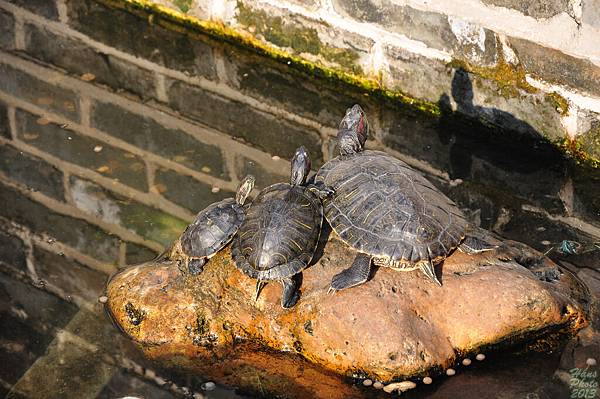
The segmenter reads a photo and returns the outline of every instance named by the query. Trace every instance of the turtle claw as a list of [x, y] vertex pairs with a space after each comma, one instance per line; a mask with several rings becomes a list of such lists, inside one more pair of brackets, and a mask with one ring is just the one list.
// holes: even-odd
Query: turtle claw
[[332, 295], [336, 293], [338, 290], [334, 288], [331, 286], [329, 286], [327, 293], [328, 295]]

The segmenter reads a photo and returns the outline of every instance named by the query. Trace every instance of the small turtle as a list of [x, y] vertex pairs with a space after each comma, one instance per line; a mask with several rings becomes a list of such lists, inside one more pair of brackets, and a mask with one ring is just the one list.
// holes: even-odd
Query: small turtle
[[255, 300], [266, 281], [279, 280], [284, 287], [280, 305], [284, 308], [292, 308], [299, 298], [299, 273], [309, 265], [315, 252], [319, 238], [323, 219], [323, 209], [320, 196], [331, 194], [327, 189], [319, 190], [314, 186], [305, 184], [310, 168], [310, 159], [304, 147], [300, 147], [296, 152], [291, 164], [291, 184], [283, 183], [274, 184], [262, 190], [248, 210], [246, 218], [233, 242], [232, 253], [237, 268], [248, 276], [257, 280]]
[[333, 277], [330, 289], [335, 291], [361, 284], [369, 278], [371, 263], [404, 271], [419, 269], [432, 281], [441, 285], [435, 273], [433, 265], [442, 261], [457, 247], [470, 254], [493, 248], [482, 239], [482, 235], [469, 234], [469, 225], [460, 209], [425, 178], [402, 161], [380, 151], [362, 150], [368, 135], [368, 122], [362, 109], [358, 104], [347, 110], [341, 124], [337, 139], [341, 155], [324, 164], [315, 177], [315, 185], [319, 187], [324, 185], [334, 190], [336, 194], [324, 200], [325, 217], [340, 238], [359, 252], [351, 267]]
[[230, 242], [245, 218], [244, 204], [255, 183], [255, 178], [249, 174], [241, 183], [236, 194], [236, 198], [228, 198], [212, 204], [197, 214], [193, 223], [189, 225], [181, 236], [173, 245], [171, 252], [171, 258], [179, 261], [180, 267], [184, 273], [196, 275], [201, 272], [205, 263], [226, 245]]

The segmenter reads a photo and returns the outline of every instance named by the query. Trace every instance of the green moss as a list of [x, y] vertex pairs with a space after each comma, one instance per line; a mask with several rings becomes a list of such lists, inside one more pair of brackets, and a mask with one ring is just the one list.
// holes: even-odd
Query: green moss
[[193, 0], [173, 0], [174, 5], [178, 7], [183, 13], [187, 13], [190, 10], [192, 3]]
[[239, 1], [237, 5], [238, 13], [238, 21], [243, 24], [254, 29], [256, 34], [262, 35], [266, 40], [280, 47], [293, 49], [296, 54], [307, 53], [318, 56], [322, 56], [325, 60], [336, 63], [348, 70], [350, 70], [355, 73], [362, 73], [361, 67], [355, 64], [359, 57], [357, 51], [338, 48], [322, 43], [318, 36], [318, 32], [312, 28], [306, 28], [287, 23], [280, 17], [274, 17], [270, 16], [263, 10], [256, 11], [247, 7]]
[[555, 141], [554, 143], [561, 151], [569, 156], [582, 166], [598, 169], [600, 168], [600, 127], [576, 139], [566, 138]]
[[546, 99], [553, 103], [553, 104], [558, 111], [559, 111], [562, 116], [564, 116], [568, 115], [569, 111], [569, 104], [567, 100], [559, 94], [557, 92], [553, 92], [546, 95]]
[[457, 69], [463, 69], [487, 79], [495, 81], [497, 84], [501, 95], [506, 98], [520, 97], [519, 89], [523, 90], [530, 93], [535, 93], [539, 91], [525, 80], [526, 72], [524, 68], [521, 64], [517, 66], [507, 63], [501, 51], [498, 51], [497, 55], [498, 61], [495, 67], [486, 67], [476, 66], [464, 60], [453, 59], [449, 64], [450, 67]]

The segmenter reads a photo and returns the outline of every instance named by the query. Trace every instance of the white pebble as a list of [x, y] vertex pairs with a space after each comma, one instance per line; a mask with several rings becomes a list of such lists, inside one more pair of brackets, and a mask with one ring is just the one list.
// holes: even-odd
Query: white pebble
[[93, 151], [97, 153], [101, 152], [103, 149], [104, 148], [100, 145], [98, 145], [94, 147]]
[[586, 360], [586, 364], [589, 366], [596, 366], [597, 362], [595, 358], [589, 358]]
[[373, 385], [373, 381], [369, 379], [364, 379], [366, 380], [362, 380], [364, 381], [362, 382], [364, 386], [369, 386]]
[[104, 296], [100, 296], [98, 299], [99, 302], [105, 304], [103, 303], [107, 303], [108, 299], [108, 297], [103, 295]]
[[546, 246], [551, 244], [551, 242], [547, 240], [543, 240], [542, 242], [541, 240], [541, 244]]
[[272, 160], [277, 161], [281, 159], [279, 156], [275, 155], [273, 157], [272, 155]]
[[210, 391], [214, 390], [216, 386], [214, 382], [208, 381], [210, 382], [206, 382], [201, 385], [201, 389], [206, 391]]
[[404, 392], [409, 390], [412, 389], [416, 388], [416, 383], [415, 383], [411, 381], [403, 381], [401, 382], [393, 383], [386, 385], [383, 389], [385, 392], [390, 393], [396, 391]]
[[218, 193], [220, 190], [220, 188], [218, 187], [212, 187], [211, 192], [214, 193]]
[[431, 377], [424, 377], [422, 381], [423, 381], [423, 383], [427, 385], [432, 384], [433, 381]]
[[469, 366], [472, 362], [471, 359], [467, 358], [466, 358], [462, 360], [462, 364], [465, 366]]
[[480, 353], [476, 355], [476, 360], [481, 361], [482, 361], [487, 357], [484, 354]]
[[376, 381], [373, 385], [373, 387], [377, 389], [381, 389], [383, 388], [383, 384], [379, 381]]
[[446, 374], [449, 376], [452, 376], [456, 374], [456, 371], [454, 369], [450, 368], [446, 370]]

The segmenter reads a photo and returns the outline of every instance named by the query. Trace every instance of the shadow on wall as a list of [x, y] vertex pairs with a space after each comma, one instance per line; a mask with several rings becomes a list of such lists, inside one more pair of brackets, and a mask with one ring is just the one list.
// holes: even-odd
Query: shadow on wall
[[[474, 95], [472, 82], [468, 72], [462, 69], [457, 69], [452, 80], [452, 98], [456, 104], [456, 112], [471, 117], [475, 117], [491, 122], [489, 128], [480, 123], [469, 123], [459, 132], [455, 129], [457, 114], [452, 110], [450, 97], [446, 94], [442, 95], [438, 101], [442, 114], [439, 131], [440, 139], [444, 144], [451, 144], [450, 153], [451, 179], [463, 179], [472, 177], [473, 157], [487, 161], [503, 170], [526, 174], [530, 174], [540, 170], [546, 170], [550, 167], [557, 171], [564, 169], [564, 156], [555, 148], [531, 125], [508, 112], [495, 108], [479, 106], [473, 103]], [[497, 126], [510, 127], [512, 131], [498, 130]], [[496, 130], [490, 134], [491, 129]]]

